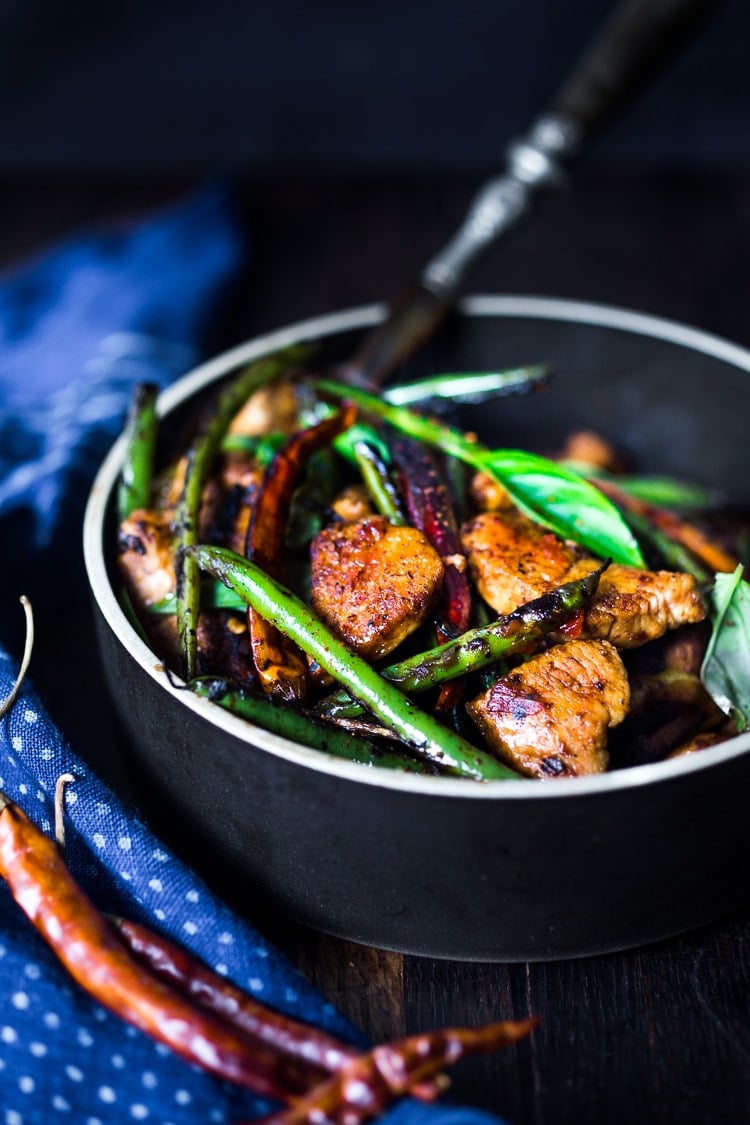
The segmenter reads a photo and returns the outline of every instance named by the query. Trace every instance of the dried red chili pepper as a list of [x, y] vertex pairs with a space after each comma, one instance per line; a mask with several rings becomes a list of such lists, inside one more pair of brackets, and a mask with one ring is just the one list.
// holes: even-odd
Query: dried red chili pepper
[[[284, 537], [293, 493], [299, 482], [302, 470], [313, 453], [329, 444], [335, 436], [349, 428], [356, 418], [356, 407], [347, 403], [340, 412], [311, 427], [294, 434], [277, 453], [268, 469], [258, 492], [247, 535], [245, 553], [248, 558], [277, 580], [284, 581]], [[303, 699], [307, 689], [307, 661], [299, 649], [250, 607], [247, 614], [253, 660], [264, 691], [291, 701]]]
[[[109, 918], [131, 954], [154, 974], [168, 982], [181, 993], [250, 1036], [255, 1036], [277, 1050], [302, 1060], [311, 1067], [311, 1086], [325, 1075], [335, 1073], [350, 1061], [361, 1055], [361, 1051], [319, 1029], [287, 1016], [262, 1004], [195, 958], [185, 950], [140, 924], [118, 917]], [[423, 1100], [433, 1100], [441, 1090], [435, 1081], [414, 1087], [411, 1094]]]
[[486, 1053], [512, 1044], [528, 1036], [539, 1020], [532, 1018], [518, 1021], [505, 1021], [474, 1029], [455, 1028], [418, 1035], [380, 1046], [350, 1062], [336, 1075], [286, 1110], [263, 1119], [258, 1125], [362, 1125], [381, 1113], [398, 1098], [410, 1094], [415, 1084], [429, 1079], [444, 1068], [471, 1054]]
[[[436, 623], [436, 633], [439, 644], [467, 631], [471, 624], [472, 604], [471, 590], [466, 571], [466, 559], [461, 545], [457, 520], [453, 504], [436, 459], [430, 450], [418, 442], [408, 439], [400, 439], [393, 444], [393, 458], [400, 471], [401, 488], [412, 524], [423, 532], [440, 555], [444, 564], [443, 593], [441, 616]], [[458, 681], [442, 687], [435, 706], [438, 713], [447, 713], [457, 706], [462, 697], [463, 685]]]
[[75, 980], [89, 994], [120, 1017], [171, 1048], [177, 1055], [209, 1072], [268, 1097], [287, 1102], [311, 1088], [311, 1068], [298, 1059], [275, 1050], [255, 1037], [246, 1036], [217, 1016], [195, 1007], [182, 995], [135, 961], [107, 922], [70, 874], [55, 844], [7, 796], [0, 791], [0, 874], [7, 882], [15, 900]]
[[254, 1036], [281, 1052], [299, 1058], [321, 1072], [333, 1073], [361, 1053], [356, 1048], [316, 1028], [267, 1007], [195, 958], [185, 950], [140, 924], [119, 917], [109, 919], [129, 951], [137, 961], [203, 1008], [211, 1011], [248, 1035]]
[[449, 636], [442, 639], [451, 639], [455, 632], [462, 633], [469, 629], [471, 613], [471, 594], [466, 572], [465, 559], [460, 541], [457, 520], [448, 490], [435, 458], [429, 449], [411, 439], [401, 439], [393, 443], [393, 458], [400, 472], [400, 482], [412, 523], [424, 533], [443, 560], [445, 567], [444, 588], [445, 592], [443, 613]]

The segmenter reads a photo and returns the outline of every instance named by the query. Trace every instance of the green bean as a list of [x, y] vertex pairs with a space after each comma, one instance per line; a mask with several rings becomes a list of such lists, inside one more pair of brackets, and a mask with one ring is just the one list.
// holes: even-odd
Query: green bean
[[367, 491], [377, 511], [388, 519], [393, 526], [402, 526], [407, 522], [401, 511], [397, 492], [389, 476], [387, 468], [375, 447], [363, 439], [355, 444], [354, 454]]
[[185, 678], [190, 680], [195, 674], [197, 654], [196, 632], [200, 603], [200, 585], [198, 581], [198, 569], [194, 561], [186, 552], [186, 548], [197, 541], [198, 520], [203, 489], [207, 475], [231, 421], [252, 393], [300, 362], [308, 353], [305, 347], [292, 347], [249, 366], [221, 393], [217, 404], [196, 436], [187, 454], [187, 464], [182, 492], [175, 514], [175, 565], [177, 576], [177, 612], [178, 634]]
[[480, 403], [497, 397], [528, 392], [548, 382], [551, 376], [551, 369], [544, 365], [533, 365], [496, 372], [477, 372], [447, 373], [407, 383], [400, 383], [386, 388], [382, 395], [392, 405], [407, 406], [426, 402], [432, 399], [441, 399], [456, 403]]
[[[469, 673], [481, 670], [496, 661], [529, 651], [542, 637], [561, 626], [586, 604], [596, 591], [604, 566], [583, 578], [569, 583], [523, 605], [513, 612], [486, 625], [470, 630], [455, 639], [380, 670], [381, 675], [406, 693], [419, 693]], [[361, 712], [361, 707], [344, 692], [336, 692], [322, 702], [319, 712], [339, 718], [356, 718]]]
[[314, 659], [416, 754], [448, 773], [477, 780], [509, 778], [518, 776], [487, 753], [478, 749], [446, 728], [431, 716], [421, 711], [395, 687], [382, 678], [368, 663], [339, 639], [321, 622], [307, 605], [249, 561], [225, 548], [195, 545], [186, 548], [186, 553], [198, 566], [236, 591], [258, 612]]
[[254, 696], [246, 692], [231, 689], [222, 681], [193, 680], [189, 686], [194, 693], [211, 701], [246, 720], [284, 738], [345, 760], [354, 761], [366, 766], [396, 769], [411, 772], [424, 772], [423, 766], [403, 753], [391, 752], [359, 736], [355, 736], [329, 723], [321, 721], [287, 704], [268, 696]]
[[137, 510], [150, 507], [154, 459], [158, 429], [156, 402], [158, 390], [155, 384], [141, 383], [136, 386], [129, 411], [125, 429], [126, 439], [126, 451], [117, 494], [118, 514], [121, 522]]

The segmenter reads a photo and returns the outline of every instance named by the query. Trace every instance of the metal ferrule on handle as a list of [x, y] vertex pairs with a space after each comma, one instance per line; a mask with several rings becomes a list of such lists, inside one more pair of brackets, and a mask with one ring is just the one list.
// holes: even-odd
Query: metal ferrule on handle
[[583, 132], [575, 121], [560, 115], [549, 114], [539, 118], [525, 137], [512, 143], [507, 154], [507, 168], [504, 173], [485, 184], [476, 197], [462, 225], [447, 244], [426, 266], [420, 279], [423, 286], [442, 299], [449, 299], [457, 292], [464, 277], [487, 249], [523, 219], [539, 196], [564, 182], [566, 166], [578, 152]]

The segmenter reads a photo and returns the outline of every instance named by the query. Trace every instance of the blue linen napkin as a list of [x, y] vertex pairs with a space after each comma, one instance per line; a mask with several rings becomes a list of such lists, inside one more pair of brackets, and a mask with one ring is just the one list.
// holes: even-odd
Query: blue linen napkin
[[[63, 605], [76, 606], [84, 591], [79, 528], [86, 494], [99, 462], [121, 427], [134, 383], [145, 378], [163, 385], [197, 361], [221, 297], [243, 264], [242, 240], [226, 193], [210, 187], [127, 227], [83, 234], [0, 279], [0, 638], [14, 634], [10, 618], [22, 618], [17, 599], [23, 592], [52, 614]], [[33, 686], [27, 686], [0, 725], [0, 787], [48, 833], [52, 830], [54, 787], [61, 772], [76, 777], [66, 791], [66, 859], [73, 873], [99, 907], [159, 929], [267, 1003], [357, 1042], [355, 1031], [262, 936], [218, 899], [144, 824], [73, 748], [92, 716], [84, 716], [63, 734]], [[0, 1107], [3, 1125], [42, 1123], [194, 1125], [251, 1119], [274, 1109], [266, 1100], [204, 1074], [105, 1010], [69, 979], [1, 884], [0, 889]], [[407, 1099], [387, 1115], [390, 1125], [488, 1125], [494, 1117], [452, 1106], [428, 1107]], [[8, 695], [18, 670], [18, 659], [0, 647], [0, 701]]]

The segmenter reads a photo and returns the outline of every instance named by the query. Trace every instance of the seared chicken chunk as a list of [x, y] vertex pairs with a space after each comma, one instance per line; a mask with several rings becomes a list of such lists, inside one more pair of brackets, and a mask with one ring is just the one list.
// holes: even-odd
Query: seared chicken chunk
[[607, 768], [607, 730], [624, 720], [629, 705], [629, 685], [626, 671], [617, 650], [607, 641], [574, 640], [556, 646], [535, 657], [500, 679], [488, 690], [467, 705], [467, 710], [490, 746], [511, 765], [525, 775], [541, 778], [601, 773]]
[[118, 563], [131, 603], [139, 616], [152, 646], [169, 663], [175, 663], [180, 653], [175, 615], [150, 614], [149, 608], [175, 591], [176, 579], [173, 558], [171, 520], [166, 513], [143, 509], [134, 512], [120, 524], [118, 539]]
[[582, 430], [571, 433], [568, 437], [565, 445], [559, 456], [561, 460], [576, 462], [598, 468], [610, 473], [621, 473], [625, 468], [620, 455], [614, 446], [599, 434], [590, 430]]
[[335, 499], [331, 507], [337, 518], [343, 522], [353, 522], [375, 514], [367, 490], [363, 485], [355, 484], [343, 489]]
[[232, 434], [241, 434], [247, 436], [262, 436], [272, 433], [292, 434], [299, 424], [299, 406], [294, 385], [287, 380], [276, 380], [254, 392], [232, 421], [228, 431]]
[[134, 512], [120, 524], [118, 540], [119, 555], [118, 562], [130, 594], [139, 606], [149, 607], [174, 591], [176, 583], [173, 555], [171, 519], [165, 513], [141, 509]]
[[469, 483], [469, 493], [472, 503], [477, 510], [484, 511], [509, 510], [515, 507], [510, 495], [505, 487], [489, 474], [480, 471], [474, 474]]
[[[172, 614], [149, 613], [149, 608], [174, 592], [176, 586], [171, 523], [164, 513], [140, 509], [123, 521], [120, 528], [118, 563], [131, 599], [152, 645], [167, 661], [175, 666], [179, 665], [179, 645], [176, 616]], [[204, 673], [219, 673], [231, 680], [246, 684], [253, 675], [253, 666], [250, 660], [245, 618], [230, 612], [209, 609], [202, 612], [197, 625], [199, 658], [199, 672]]]
[[[131, 601], [154, 648], [171, 664], [179, 666], [179, 643], [176, 616], [149, 613], [150, 607], [176, 591], [176, 577], [174, 559], [174, 511], [184, 479], [182, 462], [174, 475], [178, 482], [169, 507], [136, 511], [123, 521], [119, 530], [119, 564]], [[262, 468], [245, 454], [231, 453], [220, 459], [217, 474], [208, 481], [203, 491], [199, 524], [199, 536], [203, 541], [220, 544], [242, 553], [253, 502], [262, 477]], [[207, 673], [222, 670], [228, 678], [244, 683], [253, 675], [244, 615], [208, 609], [202, 611], [197, 624], [199, 660], [199, 671]]]
[[[468, 557], [470, 573], [481, 594], [498, 614], [507, 615], [524, 602], [543, 595], [561, 584], [582, 578], [600, 565], [598, 560], [582, 557], [575, 545], [538, 526], [517, 511], [483, 513], [465, 525], [462, 531], [462, 542]], [[597, 591], [585, 612], [583, 636], [609, 640], [619, 648], [633, 648], [661, 636], [670, 629], [704, 620], [705, 614], [695, 579], [685, 572], [649, 571], [612, 563], [603, 574]]]
[[439, 593], [443, 576], [443, 564], [438, 554], [423, 534], [415, 528], [392, 525], [382, 516], [373, 516], [355, 522], [330, 526], [318, 534], [311, 547], [313, 608], [341, 637], [361, 654], [377, 659], [392, 651], [422, 623]]
[[461, 532], [461, 542], [468, 559], [470, 575], [484, 598], [500, 616], [509, 614], [519, 606], [560, 585], [573, 563], [579, 556], [575, 545], [561, 540], [558, 536], [534, 523], [515, 509], [499, 512], [485, 512], [465, 524]]
[[[664, 571], [654, 572], [612, 563], [603, 574], [596, 592], [585, 612], [585, 633], [589, 636], [606, 639], [621, 649], [635, 648], [661, 636], [670, 629], [702, 621], [706, 616], [695, 579], [687, 573]], [[564, 581], [570, 581], [583, 577], [598, 567], [595, 560], [583, 560], [573, 566]]]

